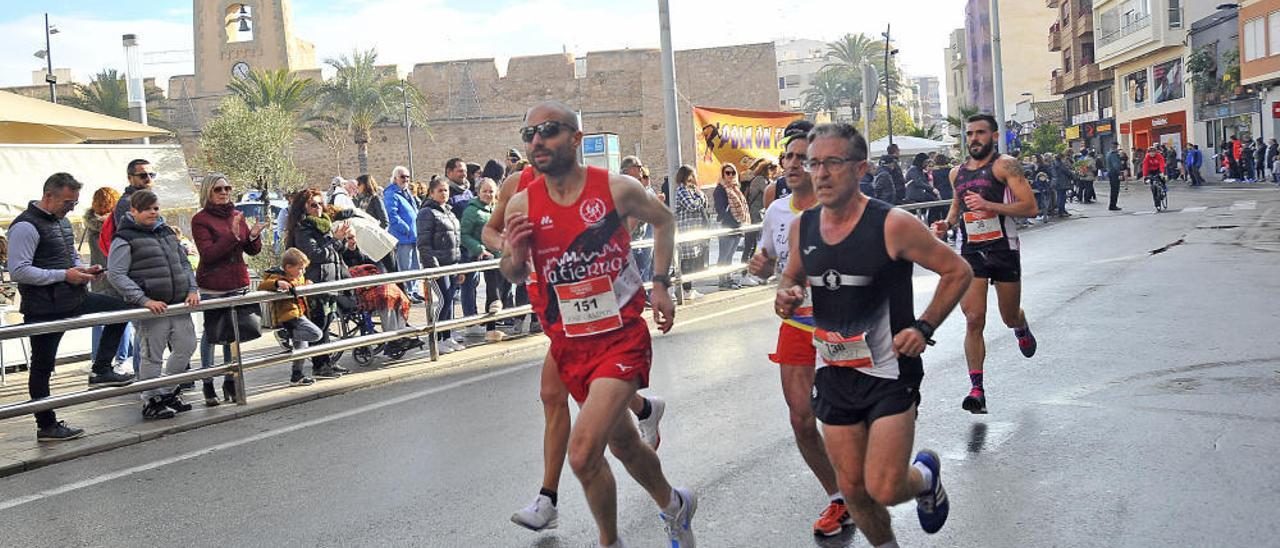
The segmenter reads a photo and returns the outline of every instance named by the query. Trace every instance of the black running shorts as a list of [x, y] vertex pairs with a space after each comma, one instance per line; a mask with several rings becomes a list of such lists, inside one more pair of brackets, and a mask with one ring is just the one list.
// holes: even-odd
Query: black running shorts
[[921, 377], [890, 379], [875, 377], [847, 367], [826, 366], [816, 369], [814, 391], [811, 404], [817, 418], [827, 425], [852, 425], [862, 423], [869, 427], [878, 418], [895, 415], [908, 411], [920, 403], [919, 389]]
[[1020, 281], [1020, 251], [998, 250], [990, 251], [978, 251], [962, 254], [963, 258], [970, 264], [975, 278], [989, 279], [992, 283], [999, 282], [1008, 282], [1015, 283]]

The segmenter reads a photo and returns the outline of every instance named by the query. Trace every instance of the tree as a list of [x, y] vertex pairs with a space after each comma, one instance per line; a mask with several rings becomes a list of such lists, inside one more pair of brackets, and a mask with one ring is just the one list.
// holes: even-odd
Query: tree
[[836, 111], [847, 102], [846, 89], [848, 83], [840, 71], [823, 71], [818, 73], [812, 82], [810, 88], [805, 90], [802, 95], [802, 110], [808, 114], [813, 115], [823, 112], [831, 113], [833, 119]]
[[960, 147], [962, 151], [967, 149], [965, 134], [968, 118], [980, 112], [978, 108], [965, 105], [958, 106], [958, 116], [947, 116], [945, 120], [948, 126], [956, 128], [960, 139]]
[[271, 105], [275, 105], [285, 112], [300, 115], [311, 107], [318, 91], [317, 83], [310, 78], [300, 79], [287, 70], [266, 70], [254, 69], [246, 77], [233, 79], [228, 85], [229, 91], [242, 99], [251, 111]]
[[1037, 155], [1045, 153], [1050, 153], [1057, 154], [1066, 151], [1067, 145], [1063, 140], [1062, 135], [1062, 128], [1056, 124], [1049, 123], [1040, 125], [1034, 129], [1028, 143], [1024, 146], [1024, 151]]
[[937, 124], [933, 124], [926, 128], [918, 128], [905, 134], [909, 136], [933, 140], [941, 140], [945, 137]]
[[[130, 120], [127, 86], [125, 81], [115, 69], [105, 69], [95, 74], [88, 85], [73, 84], [73, 95], [63, 100], [66, 105], [126, 120]], [[153, 85], [145, 87], [145, 97], [147, 105], [148, 125], [169, 129], [168, 124], [154, 107], [160, 105], [164, 98], [163, 91]]]
[[900, 97], [902, 74], [891, 56], [888, 69], [885, 65], [884, 51], [885, 45], [883, 40], [875, 40], [862, 33], [847, 34], [836, 40], [827, 44], [826, 57], [830, 62], [821, 69], [822, 74], [833, 71], [840, 74], [839, 80], [844, 82], [845, 99], [851, 108], [855, 119], [861, 119], [860, 105], [863, 86], [861, 68], [863, 64], [870, 64], [876, 68], [880, 79], [876, 84], [882, 90], [886, 83], [896, 96]]
[[205, 168], [225, 174], [233, 182], [261, 190], [274, 190], [283, 195], [303, 186], [303, 177], [294, 164], [291, 151], [297, 131], [294, 116], [274, 104], [253, 110], [238, 96], [230, 96], [220, 102], [217, 115], [206, 124], [200, 135], [200, 149]]
[[342, 55], [335, 59], [328, 59], [324, 62], [335, 69], [335, 75], [320, 88], [319, 110], [333, 117], [341, 125], [349, 129], [356, 147], [360, 173], [368, 173], [367, 159], [368, 143], [373, 127], [380, 123], [401, 118], [397, 115], [407, 99], [411, 116], [417, 124], [425, 126], [425, 110], [426, 100], [419, 90], [406, 80], [399, 80], [376, 66], [377, 53], [373, 49], [365, 51], [353, 51], [350, 56]]
[[[888, 135], [888, 119], [884, 104], [879, 104], [874, 110], [874, 115], [870, 127], [870, 135], [867, 142], [875, 141]], [[900, 106], [895, 105], [892, 107], [894, 130], [894, 136], [908, 135], [917, 130], [907, 110]], [[863, 127], [863, 123], [860, 119], [854, 126], [859, 128]]]

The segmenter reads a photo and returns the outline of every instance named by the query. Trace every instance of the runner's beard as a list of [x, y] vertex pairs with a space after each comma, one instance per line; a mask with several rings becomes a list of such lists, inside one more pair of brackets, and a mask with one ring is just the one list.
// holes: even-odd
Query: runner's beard
[[568, 172], [577, 158], [570, 145], [567, 150], [545, 149], [550, 157], [545, 166], [535, 165], [538, 171], [544, 175], [557, 176]]
[[982, 146], [977, 153], [974, 152], [973, 145], [970, 145], [969, 150], [970, 157], [976, 160], [983, 160], [988, 158], [992, 153], [994, 149], [994, 142], [990, 142]]

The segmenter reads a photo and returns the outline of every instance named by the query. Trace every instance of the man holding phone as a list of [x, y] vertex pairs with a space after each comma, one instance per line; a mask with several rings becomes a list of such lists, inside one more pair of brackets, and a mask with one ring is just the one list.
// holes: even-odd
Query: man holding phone
[[[12, 222], [8, 230], [9, 246], [8, 268], [21, 296], [20, 310], [26, 323], [44, 322], [92, 313], [125, 309], [129, 306], [118, 298], [88, 292], [86, 283], [103, 277], [103, 265], [83, 265], [75, 246], [75, 237], [66, 215], [76, 207], [82, 184], [68, 173], [55, 173], [44, 182], [42, 199], [30, 202], [27, 209]], [[32, 400], [50, 396], [49, 384], [63, 331], [31, 336], [29, 391]], [[133, 375], [114, 372], [112, 361], [125, 324], [111, 324], [104, 327], [89, 379], [90, 388], [127, 385], [134, 381]], [[36, 413], [38, 442], [61, 441], [80, 437], [84, 431], [57, 420], [53, 409]]]

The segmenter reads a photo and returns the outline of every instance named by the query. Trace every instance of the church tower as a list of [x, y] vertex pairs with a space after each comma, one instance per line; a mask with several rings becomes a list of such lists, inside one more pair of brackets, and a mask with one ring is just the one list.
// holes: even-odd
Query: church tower
[[291, 71], [307, 70], [316, 68], [314, 45], [292, 36], [290, 0], [193, 0], [195, 63], [195, 94], [201, 96], [226, 94], [226, 85], [234, 78], [242, 76], [254, 69], [285, 69]]

